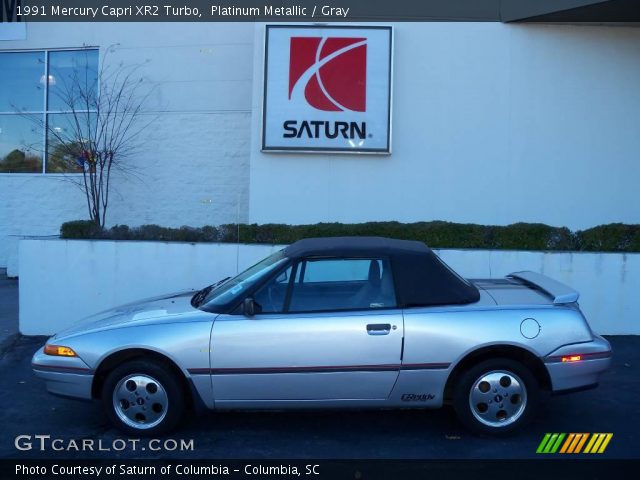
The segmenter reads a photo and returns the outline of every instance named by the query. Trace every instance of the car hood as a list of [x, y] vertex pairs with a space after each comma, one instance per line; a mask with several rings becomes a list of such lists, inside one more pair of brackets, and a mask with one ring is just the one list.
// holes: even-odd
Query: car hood
[[100, 330], [152, 323], [168, 323], [190, 318], [192, 314], [205, 313], [193, 307], [190, 302], [195, 291], [188, 290], [146, 299], [123, 305], [89, 316], [70, 327], [56, 334], [53, 338], [68, 337]]

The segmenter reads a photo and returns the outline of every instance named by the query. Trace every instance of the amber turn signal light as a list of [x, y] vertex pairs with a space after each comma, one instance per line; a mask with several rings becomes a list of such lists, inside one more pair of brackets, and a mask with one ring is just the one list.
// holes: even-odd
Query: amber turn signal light
[[58, 356], [77, 357], [76, 353], [70, 348], [65, 346], [51, 345], [47, 344], [44, 348], [44, 353], [48, 355]]
[[581, 360], [582, 359], [581, 355], [572, 355], [568, 356], [563, 356], [562, 358], [562, 362], [576, 362]]

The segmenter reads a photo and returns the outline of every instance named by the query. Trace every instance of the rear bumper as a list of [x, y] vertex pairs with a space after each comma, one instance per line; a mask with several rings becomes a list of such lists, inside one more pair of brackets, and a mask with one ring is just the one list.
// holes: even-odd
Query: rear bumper
[[[610, 368], [612, 352], [609, 342], [600, 336], [595, 336], [594, 341], [567, 345], [560, 348], [543, 358], [551, 380], [553, 393], [559, 393], [587, 389], [597, 384], [601, 374]], [[563, 361], [563, 357], [579, 356], [581, 360], [572, 362]]]
[[92, 387], [94, 372], [83, 361], [76, 357], [75, 358], [55, 357], [49, 355], [45, 355], [42, 347], [34, 355], [32, 361], [32, 368], [35, 375], [39, 378], [45, 380], [47, 391], [53, 394], [62, 396], [88, 400], [92, 398]]

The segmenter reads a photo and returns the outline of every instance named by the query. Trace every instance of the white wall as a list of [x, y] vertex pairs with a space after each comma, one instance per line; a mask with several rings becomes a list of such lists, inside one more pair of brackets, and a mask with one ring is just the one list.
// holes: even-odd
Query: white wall
[[[640, 171], [640, 28], [599, 26], [427, 22], [394, 24], [393, 153], [388, 157], [260, 153], [260, 115], [262, 100], [263, 55], [259, 48], [254, 51], [254, 69], [250, 201], [251, 222], [312, 223], [322, 221], [355, 222], [389, 220], [409, 221], [438, 220], [492, 224], [539, 222], [579, 229], [611, 222], [640, 223], [637, 194]], [[256, 25], [255, 45], [263, 44], [264, 25]]]
[[119, 305], [144, 298], [187, 289], [199, 289], [227, 276], [232, 276], [268, 255], [277, 247], [227, 244], [142, 242], [130, 241], [30, 240], [21, 240], [19, 252], [20, 259], [19, 318], [20, 332], [27, 335], [52, 334], [88, 315]]
[[[165, 243], [158, 242], [31, 240], [21, 240], [20, 247], [19, 327], [21, 333], [29, 335], [53, 334], [85, 316], [125, 303], [152, 296], [191, 288], [196, 289], [248, 267], [280, 247], [259, 245]], [[640, 281], [640, 254], [554, 253], [513, 251], [437, 250], [447, 263], [462, 275], [471, 278], [501, 277], [511, 272], [527, 269], [543, 273], [566, 283], [581, 292], [580, 304], [592, 327], [601, 334], [640, 334], [640, 296], [636, 293]]]
[[[141, 73], [157, 87], [145, 113], [159, 117], [140, 139], [144, 150], [130, 160], [136, 176], [115, 175], [107, 222], [134, 225], [153, 223], [169, 226], [233, 223], [248, 220], [249, 157], [253, 44], [254, 27], [248, 23], [119, 23], [28, 23], [26, 41], [0, 41], [0, 50], [99, 46], [102, 59], [108, 46], [119, 44], [106, 62], [116, 66], [121, 61], [126, 65], [146, 64]], [[60, 176], [32, 174], [0, 174], [0, 267], [7, 266], [16, 243], [11, 237], [58, 234], [61, 222], [87, 217], [85, 199], [78, 189]]]
[[[108, 223], [156, 223], [169, 226], [217, 224], [237, 221], [307, 223], [320, 221], [433, 220], [502, 224], [525, 221], [581, 228], [616, 221], [640, 223], [636, 190], [640, 175], [640, 29], [631, 27], [432, 22], [395, 24], [393, 154], [389, 157], [259, 153], [262, 84], [263, 26], [249, 23], [28, 23], [26, 41], [0, 41], [0, 50], [100, 45], [102, 54], [109, 45], [121, 43], [112, 59], [130, 64], [148, 61], [144, 73], [159, 86], [149, 108], [161, 116], [145, 136], [146, 151], [131, 160], [142, 179], [115, 177]], [[6, 266], [20, 236], [55, 235], [63, 221], [86, 217], [84, 198], [74, 186], [56, 176], [0, 174], [0, 267]]]

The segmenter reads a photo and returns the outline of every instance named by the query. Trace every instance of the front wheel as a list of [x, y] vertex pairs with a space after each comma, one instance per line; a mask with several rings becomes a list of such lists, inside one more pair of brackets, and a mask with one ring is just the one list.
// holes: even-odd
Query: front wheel
[[533, 416], [539, 401], [540, 392], [538, 382], [528, 368], [519, 362], [504, 358], [497, 358], [481, 362], [464, 372], [458, 380], [454, 388], [453, 405], [460, 421], [468, 428], [477, 433], [496, 435], [511, 433], [526, 424]]
[[145, 360], [133, 360], [117, 367], [106, 377], [102, 392], [102, 399], [107, 416], [116, 427], [130, 435], [142, 435], [146, 436], [159, 434], [169, 431], [175, 427], [184, 414], [184, 397], [180, 382], [169, 368], [161, 364]]

